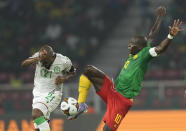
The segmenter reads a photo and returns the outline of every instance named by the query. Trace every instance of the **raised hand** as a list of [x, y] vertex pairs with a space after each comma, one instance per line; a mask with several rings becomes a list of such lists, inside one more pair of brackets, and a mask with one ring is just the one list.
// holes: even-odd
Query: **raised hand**
[[166, 15], [166, 8], [163, 6], [159, 6], [157, 9], [157, 15], [163, 17]]
[[169, 26], [169, 34], [173, 36], [175, 36], [180, 32], [184, 30], [184, 29], [181, 28], [181, 26], [183, 22], [181, 20], [177, 19], [178, 20], [174, 20], [174, 22], [172, 26]]

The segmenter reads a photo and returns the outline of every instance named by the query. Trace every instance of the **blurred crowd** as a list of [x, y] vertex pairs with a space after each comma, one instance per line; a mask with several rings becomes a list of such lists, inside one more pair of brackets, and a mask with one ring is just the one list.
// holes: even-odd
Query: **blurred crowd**
[[97, 52], [98, 47], [103, 46], [102, 42], [117, 23], [121, 17], [125, 12], [126, 8], [129, 3], [129, 0], [94, 0], [92, 1], [82, 0], [32, 0], [28, 1], [22, 0], [4, 0], [0, 2], [0, 16], [1, 20], [0, 23], [0, 53], [1, 51], [0, 60], [1, 61], [0, 68], [0, 82], [3, 83], [11, 82], [14, 86], [19, 86], [21, 81], [26, 82], [31, 82], [33, 79], [33, 66], [28, 69], [24, 69], [20, 67], [21, 61], [30, 56], [39, 49], [42, 45], [47, 44], [51, 45], [55, 51], [67, 56], [71, 59], [73, 63], [77, 68], [81, 69], [86, 62], [93, 55], [90, 55]]
[[[104, 45], [104, 41], [125, 12], [126, 8], [129, 3], [129, 0], [96, 0], [92, 1], [80, 0], [79, 1], [73, 0], [33, 0], [29, 1], [19, 0], [7, 0], [5, 1], [0, 1], [0, 19], [1, 17], [0, 26], [0, 49], [1, 53], [0, 58], [1, 63], [0, 66], [0, 82], [5, 83], [9, 82], [15, 86], [19, 86], [23, 82], [31, 82], [33, 79], [33, 67], [29, 67], [28, 69], [24, 69], [19, 65], [24, 59], [30, 56], [39, 49], [42, 45], [47, 44], [51, 45], [55, 51], [63, 54], [69, 57], [77, 68], [81, 70], [83, 66], [93, 55], [100, 47]], [[186, 62], [186, 47], [185, 40], [186, 42], [185, 31], [176, 38], [167, 51], [154, 61], [146, 77], [149, 79], [161, 79], [166, 78], [175, 79], [175, 77], [181, 80], [184, 76], [184, 66]], [[185, 10], [184, 6], [186, 2], [181, 0], [173, 1], [168, 11], [168, 15], [164, 21], [159, 34], [160, 34], [154, 44], [159, 43], [167, 35], [168, 31], [167, 27], [173, 19], [180, 18], [186, 22], [186, 18], [184, 14]], [[149, 20], [153, 19], [149, 9], [150, 2], [149, 4], [147, 0], [140, 0], [139, 4], [141, 8], [141, 15], [144, 21], [142, 23], [146, 22], [145, 18]], [[186, 24], [182, 27], [186, 29]]]

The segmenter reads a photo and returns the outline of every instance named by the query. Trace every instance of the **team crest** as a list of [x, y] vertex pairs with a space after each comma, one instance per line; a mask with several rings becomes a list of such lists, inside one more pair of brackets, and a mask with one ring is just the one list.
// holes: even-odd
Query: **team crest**
[[56, 66], [55, 68], [54, 66], [54, 72], [56, 73], [60, 73], [60, 67]]
[[133, 56], [133, 58], [134, 60], [138, 58], [138, 54], [137, 54]]

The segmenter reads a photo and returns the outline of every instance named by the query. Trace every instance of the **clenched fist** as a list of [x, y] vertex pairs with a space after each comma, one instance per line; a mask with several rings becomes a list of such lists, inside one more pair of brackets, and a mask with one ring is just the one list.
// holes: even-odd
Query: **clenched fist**
[[157, 15], [163, 17], [166, 15], [166, 8], [163, 6], [161, 6], [157, 8]]

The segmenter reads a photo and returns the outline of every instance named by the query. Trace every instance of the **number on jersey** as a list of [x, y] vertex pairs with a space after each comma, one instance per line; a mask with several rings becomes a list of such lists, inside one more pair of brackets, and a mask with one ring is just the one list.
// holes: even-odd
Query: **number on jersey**
[[42, 68], [44, 69], [41, 69], [40, 73], [42, 77], [47, 78], [51, 78], [52, 76], [52, 71], [47, 71], [49, 70]]
[[116, 125], [117, 124], [119, 124], [122, 118], [122, 115], [118, 114], [117, 114], [115, 118]]
[[127, 60], [124, 66], [125, 70], [127, 68], [130, 62], [131, 61]]

